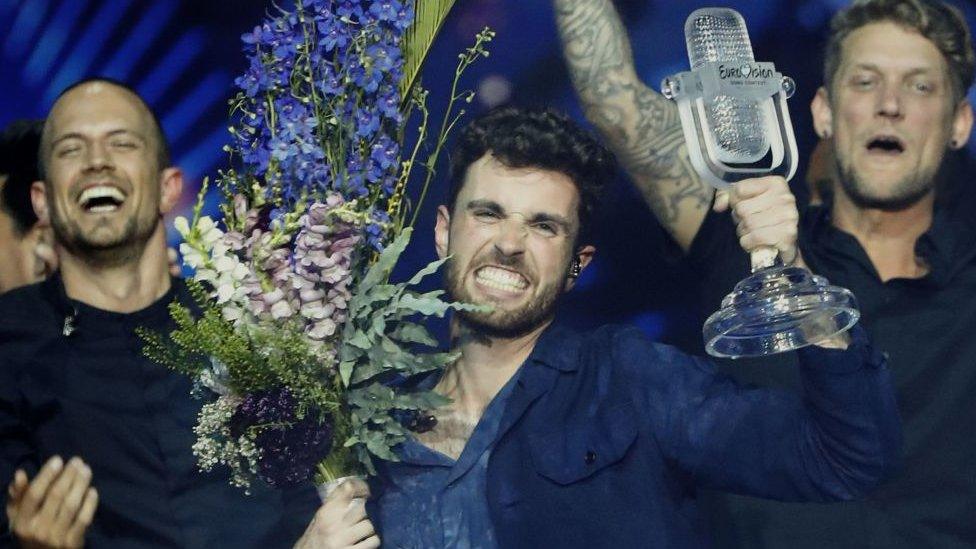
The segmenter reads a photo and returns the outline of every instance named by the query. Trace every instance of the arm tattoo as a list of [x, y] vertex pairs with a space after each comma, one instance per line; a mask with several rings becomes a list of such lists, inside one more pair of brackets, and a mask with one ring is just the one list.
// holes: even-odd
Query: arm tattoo
[[676, 105], [640, 82], [634, 69], [631, 50], [625, 29], [610, 0], [554, 0], [557, 22], [571, 76], [585, 109], [586, 115], [606, 139], [660, 221], [683, 245], [688, 244], [700, 225], [713, 194], [711, 187], [701, 181], [689, 162]]

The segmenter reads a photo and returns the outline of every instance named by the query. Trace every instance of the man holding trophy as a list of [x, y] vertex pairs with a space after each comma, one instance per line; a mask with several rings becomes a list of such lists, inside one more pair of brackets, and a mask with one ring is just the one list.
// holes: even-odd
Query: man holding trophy
[[[710, 537], [698, 514], [697, 493], [703, 487], [798, 501], [850, 500], [859, 497], [895, 469], [901, 444], [900, 427], [884, 359], [868, 345], [859, 327], [797, 352], [807, 397], [782, 391], [745, 388], [716, 373], [710, 362], [649, 341], [636, 329], [609, 325], [582, 334], [553, 324], [559, 298], [571, 289], [596, 252], [591, 243], [593, 215], [603, 187], [614, 178], [615, 162], [605, 147], [559, 112], [502, 108], [479, 118], [460, 132], [451, 159], [451, 194], [438, 211], [434, 239], [440, 256], [450, 256], [444, 285], [454, 299], [491, 306], [491, 311], [457, 313], [452, 322], [452, 345], [459, 358], [442, 373], [419, 381], [453, 400], [432, 412], [437, 421], [416, 432], [398, 451], [399, 460], [382, 462], [368, 489], [360, 483], [330, 495], [303, 540], [302, 547], [373, 546], [378, 542], [392, 547], [705, 547]], [[787, 261], [795, 256], [795, 216], [776, 216], [768, 208], [742, 214], [740, 225], [747, 249], [775, 247]], [[738, 189], [742, 204], [757, 199], [762, 186], [746, 180]], [[370, 494], [365, 510], [357, 499]]]
[[[971, 221], [972, 199], [939, 177], [947, 153], [965, 146], [974, 118], [966, 94], [973, 80], [974, 56], [968, 28], [957, 10], [938, 0], [867, 0], [854, 3], [834, 16], [825, 54], [824, 83], [811, 104], [817, 135], [831, 141], [838, 175], [830, 202], [800, 211], [799, 250], [812, 271], [855, 293], [863, 322], [875, 343], [890, 358], [906, 434], [905, 467], [861, 503], [821, 506], [765, 502], [747, 498], [729, 499], [725, 545], [756, 547], [971, 547], [976, 541], [976, 528], [971, 511], [976, 489], [971, 463], [976, 447], [970, 432], [976, 416], [971, 396], [976, 388], [976, 339], [976, 303], [971, 292], [976, 280], [976, 227]], [[741, 122], [724, 130], [708, 104], [681, 114], [682, 93], [699, 91], [664, 86], [665, 98], [637, 79], [624, 27], [609, 0], [554, 0], [558, 22], [572, 76], [588, 116], [608, 140], [661, 223], [701, 271], [707, 290], [724, 292], [749, 269], [749, 260], [736, 253], [736, 219], [756, 208], [789, 211], [792, 200], [783, 176], [737, 182], [730, 193], [734, 197], [745, 189], [766, 197], [762, 206], [742, 200], [727, 215], [727, 197], [714, 192], [707, 174], [750, 170], [756, 163], [724, 164], [714, 160], [726, 151], [690, 134], [680, 118], [701, 115], [717, 120], [716, 142], [748, 126], [749, 116], [761, 117], [733, 95], [732, 117]], [[766, 365], [751, 376], [770, 383], [792, 369]], [[768, 156], [789, 158], [786, 147]]]

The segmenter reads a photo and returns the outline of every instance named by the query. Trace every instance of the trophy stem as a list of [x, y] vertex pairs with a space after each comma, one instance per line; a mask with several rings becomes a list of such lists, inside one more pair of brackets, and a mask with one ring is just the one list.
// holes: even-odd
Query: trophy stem
[[764, 269], [779, 266], [784, 266], [778, 250], [772, 246], [762, 246], [750, 252], [751, 268], [751, 273], [756, 273]]

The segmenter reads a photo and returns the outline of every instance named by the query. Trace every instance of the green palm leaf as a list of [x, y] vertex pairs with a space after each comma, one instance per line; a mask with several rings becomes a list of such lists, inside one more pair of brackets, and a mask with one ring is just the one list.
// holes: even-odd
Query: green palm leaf
[[415, 18], [412, 24], [403, 37], [401, 48], [404, 58], [403, 78], [400, 83], [401, 102], [405, 104], [409, 97], [409, 93], [417, 80], [424, 62], [430, 50], [434, 40], [456, 0], [408, 0], [414, 3]]

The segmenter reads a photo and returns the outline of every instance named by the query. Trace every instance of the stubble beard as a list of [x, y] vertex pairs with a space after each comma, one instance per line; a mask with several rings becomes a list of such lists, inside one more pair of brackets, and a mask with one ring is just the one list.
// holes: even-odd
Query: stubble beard
[[89, 236], [75, 220], [70, 219], [59, 210], [55, 203], [51, 204], [51, 225], [56, 239], [69, 253], [92, 266], [100, 268], [118, 267], [138, 260], [141, 256], [158, 223], [158, 219], [140, 219], [138, 213], [134, 213], [126, 220], [120, 233], [109, 239], [96, 239]]
[[[894, 184], [885, 195], [880, 196], [867, 191], [870, 187], [866, 185], [864, 179], [852, 165], [843, 165], [835, 150], [835, 162], [840, 179], [842, 190], [855, 206], [861, 209], [874, 209], [892, 212], [904, 210], [916, 204], [935, 190], [938, 170], [934, 170], [930, 173], [926, 173], [920, 170], [907, 174]], [[941, 158], [937, 166], [942, 164]]]
[[[553, 284], [533, 299], [516, 310], [483, 312], [469, 311], [456, 311], [456, 317], [461, 323], [463, 329], [469, 333], [486, 338], [511, 339], [526, 335], [551, 320], [555, 315], [559, 298], [562, 293], [560, 284]], [[452, 301], [492, 305], [492, 303], [478, 303], [463, 286], [463, 278], [456, 261], [452, 258], [447, 263], [445, 278], [448, 293]]]

